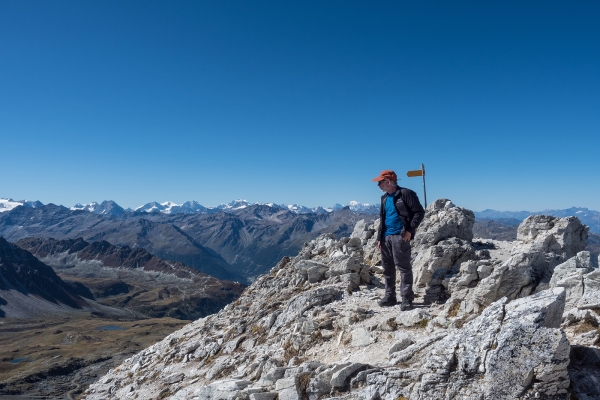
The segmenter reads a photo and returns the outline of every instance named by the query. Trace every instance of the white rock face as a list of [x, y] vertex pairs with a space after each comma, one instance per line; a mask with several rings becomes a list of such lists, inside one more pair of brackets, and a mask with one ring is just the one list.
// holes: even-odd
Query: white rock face
[[583, 323], [600, 324], [599, 269], [582, 248], [588, 230], [575, 219], [532, 218], [520, 229], [520, 240], [514, 243], [472, 241], [473, 214], [442, 198], [428, 207], [425, 221], [415, 239], [414, 270], [422, 287], [412, 310], [401, 312], [399, 307], [379, 307], [376, 300], [383, 296], [381, 269], [376, 267], [376, 225], [357, 224], [351, 237], [338, 240], [332, 235], [324, 235], [306, 244], [296, 258], [286, 257], [266, 275], [260, 276], [238, 300], [217, 313], [192, 323], [132, 357], [90, 386], [83, 396], [87, 399], [161, 398], [166, 399], [323, 399], [330, 398], [395, 400], [401, 397], [412, 399], [566, 399], [570, 385], [578, 399], [597, 399], [600, 389], [600, 353], [597, 330], [568, 335], [560, 328], [573, 329]]
[[547, 399], [553, 396], [565, 396], [570, 383], [568, 372], [570, 346], [565, 334], [554, 327], [560, 320], [565, 298], [565, 289], [555, 289], [509, 303], [505, 297], [490, 305], [481, 315], [458, 330], [417, 343], [397, 353], [392, 354], [390, 365], [411, 363], [411, 367], [404, 367], [399, 370], [382, 371], [377, 379], [371, 377], [372, 386], [364, 391], [410, 398], [429, 399], [475, 398], [496, 399], [521, 398], [528, 395], [540, 395]]
[[434, 245], [445, 239], [452, 238], [462, 239], [470, 242], [473, 237], [473, 226], [475, 221], [475, 217], [472, 211], [456, 206], [448, 199], [439, 199], [427, 206], [425, 217], [418, 230], [415, 236], [413, 246], [417, 250], [423, 246], [429, 246]]
[[569, 310], [578, 304], [584, 295], [586, 291], [594, 291], [599, 288], [592, 284], [586, 287], [584, 281], [584, 276], [595, 270], [594, 269], [591, 260], [590, 252], [586, 251], [581, 251], [575, 256], [569, 259], [565, 262], [555, 267], [554, 272], [550, 281], [550, 287], [562, 287], [566, 289], [567, 295], [566, 309]]
[[587, 243], [589, 227], [585, 226], [575, 217], [559, 218], [551, 216], [539, 215], [533, 215], [525, 219], [519, 226], [517, 233], [517, 240], [521, 242], [521, 246], [516, 247], [514, 252], [537, 252], [561, 254], [564, 253], [567, 259], [574, 256], [585, 248]]

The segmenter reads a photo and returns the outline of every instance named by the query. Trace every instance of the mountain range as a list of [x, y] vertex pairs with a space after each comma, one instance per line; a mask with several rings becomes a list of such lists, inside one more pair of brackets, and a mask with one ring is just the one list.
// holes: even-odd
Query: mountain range
[[479, 212], [475, 212], [475, 215], [478, 220], [498, 220], [502, 219], [509, 223], [512, 218], [517, 225], [530, 215], [549, 215], [561, 218], [569, 216], [575, 216], [579, 218], [581, 222], [589, 226], [591, 232], [600, 233], [600, 212], [580, 207], [570, 207], [572, 208], [557, 210], [559, 209], [549, 209], [541, 211], [537, 211], [533, 212], [529, 211], [500, 211], [489, 209], [484, 210]]
[[159, 212], [167, 214], [188, 214], [195, 213], [208, 214], [217, 213], [221, 211], [227, 211], [238, 210], [253, 205], [262, 205], [270, 207], [285, 209], [298, 214], [307, 214], [311, 213], [322, 214], [340, 210], [346, 207], [356, 212], [377, 214], [379, 210], [379, 206], [352, 201], [346, 206], [337, 203], [328, 209], [320, 206], [311, 208], [297, 204], [288, 205], [284, 204], [279, 205], [272, 203], [251, 203], [245, 200], [239, 199], [226, 204], [221, 204], [215, 207], [207, 207], [203, 206], [196, 201], [188, 201], [180, 205], [169, 201], [162, 203], [152, 202], [128, 211]]
[[[244, 200], [238, 200], [215, 207], [205, 207], [193, 201], [179, 205], [171, 202], [159, 203], [149, 203], [134, 210], [124, 209], [113, 201], [105, 201], [101, 203], [79, 204], [70, 208], [37, 202], [3, 199], [0, 203], [4, 212], [0, 212], [0, 235], [13, 242], [27, 237], [52, 238], [61, 240], [81, 238], [91, 242], [104, 240], [116, 246], [128, 246], [135, 249], [140, 247], [161, 258], [180, 262], [217, 278], [247, 283], [274, 266], [281, 257], [297, 253], [304, 243], [325, 232], [334, 232], [338, 237], [349, 236], [355, 223], [362, 218], [369, 222], [377, 217], [376, 206], [354, 202], [345, 207], [338, 204], [328, 209], [320, 207], [311, 209], [300, 205], [252, 204]], [[548, 214], [561, 217], [574, 214], [594, 232], [600, 232], [600, 213], [586, 208], [571, 208], [564, 210], [547, 210], [543, 212], [506, 212], [490, 210], [475, 213], [479, 222], [493, 220], [506, 225], [516, 225], [529, 215], [538, 214]]]
[[[74, 210], [82, 210], [103, 215], [110, 215], [117, 216], [127, 212], [141, 212], [152, 213], [159, 212], [165, 214], [192, 214], [196, 213], [205, 214], [209, 214], [240, 209], [252, 205], [264, 205], [288, 210], [298, 214], [306, 214], [311, 213], [322, 214], [334, 211], [340, 210], [346, 207], [356, 212], [377, 214], [379, 211], [379, 205], [366, 204], [355, 201], [351, 201], [345, 206], [338, 203], [329, 208], [324, 208], [320, 206], [311, 208], [297, 204], [288, 205], [284, 204], [279, 205], [272, 203], [251, 203], [245, 200], [239, 199], [227, 204], [223, 203], [215, 207], [206, 207], [195, 201], [187, 201], [182, 204], [178, 204], [168, 201], [162, 203], [154, 202], [150, 202], [135, 208], [124, 208], [120, 206], [115, 202], [111, 200], [106, 200], [100, 203], [94, 202], [86, 204], [77, 203], [69, 209]], [[8, 211], [20, 205], [33, 208], [45, 205], [39, 201], [31, 201], [25, 200], [15, 201], [9, 198], [0, 198], [0, 212]]]
[[[195, 201], [187, 201], [181, 204], [177, 204], [169, 201], [161, 203], [155, 202], [150, 202], [133, 209], [122, 207], [112, 200], [107, 200], [100, 203], [93, 202], [88, 204], [76, 204], [69, 209], [74, 210], [85, 210], [96, 214], [117, 216], [127, 213], [143, 212], [150, 213], [177, 214], [212, 214], [224, 211], [235, 211], [253, 205], [264, 205], [269, 207], [285, 209], [296, 214], [323, 214], [341, 210], [346, 207], [355, 212], [369, 214], [379, 214], [379, 204], [368, 204], [350, 200], [346, 206], [336, 203], [332, 207], [326, 208], [320, 206], [310, 208], [299, 204], [279, 205], [272, 203], [251, 203], [245, 200], [238, 199], [227, 204], [223, 203], [215, 207], [206, 207]], [[566, 209], [548, 209], [541, 211], [501, 211], [490, 209], [475, 212], [476, 218], [483, 220], [497, 220], [502, 219], [512, 224], [521, 222], [530, 215], [551, 215], [557, 217], [576, 216], [584, 223], [589, 226], [591, 231], [600, 233], [600, 212], [581, 207], [573, 207]], [[20, 205], [32, 208], [37, 208], [45, 205], [39, 201], [31, 201], [25, 200], [17, 201], [7, 198], [0, 198], [0, 213], [11, 210]]]
[[376, 215], [354, 212], [348, 207], [322, 213], [300, 213], [272, 204], [249, 204], [239, 201], [229, 205], [218, 212], [185, 214], [181, 213], [168, 214], [161, 212], [125, 211], [112, 202], [103, 202], [97, 207], [72, 209], [51, 204], [32, 207], [22, 204], [0, 214], [0, 235], [11, 241], [32, 237], [37, 238], [71, 239], [82, 238], [87, 241], [106, 241], [117, 246], [130, 246], [133, 250], [140, 247], [161, 258], [180, 262], [215, 277], [245, 283], [274, 266], [281, 257], [297, 253], [304, 243], [325, 232], [333, 232], [340, 237], [349, 236], [356, 222], [361, 219], [373, 220]]

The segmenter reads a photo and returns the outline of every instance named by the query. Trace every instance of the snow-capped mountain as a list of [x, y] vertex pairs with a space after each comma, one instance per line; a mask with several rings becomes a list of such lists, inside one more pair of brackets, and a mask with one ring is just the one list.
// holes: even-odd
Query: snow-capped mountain
[[69, 209], [73, 210], [82, 210], [102, 215], [106, 215], [117, 216], [123, 214], [125, 210], [112, 200], [108, 200], [101, 203], [93, 202], [88, 204], [84, 204], [78, 203]]
[[[216, 207], [217, 209], [222, 210], [234, 210], [246, 208], [248, 206], [252, 204], [245, 200], [241, 199], [237, 199], [228, 204], [223, 203]], [[256, 203], [254, 204], [258, 204], [260, 203]]]
[[140, 212], [148, 212], [146, 213], [159, 212], [169, 214], [172, 212], [172, 207], [178, 207], [179, 205], [172, 202], [168, 201], [163, 203], [153, 202], [147, 203], [134, 209], [133, 211]]
[[[321, 206], [315, 207], [308, 207], [298, 204], [251, 203], [243, 199], [237, 199], [227, 204], [223, 203], [215, 207], [206, 207], [195, 201], [187, 201], [182, 204], [178, 204], [170, 201], [162, 202], [150, 202], [133, 209], [124, 209], [115, 202], [111, 200], [106, 200], [100, 203], [94, 202], [86, 204], [77, 203], [69, 209], [74, 210], [82, 210], [97, 214], [117, 216], [127, 212], [141, 212], [152, 213], [156, 212], [166, 214], [211, 214], [223, 211], [231, 211], [240, 210], [251, 205], [261, 205], [288, 210], [296, 214], [324, 214], [342, 209], [348, 207], [353, 211], [361, 213], [377, 214], [380, 206], [351, 201], [346, 206], [337, 203], [332, 207], [325, 208]], [[19, 201], [15, 201], [11, 199], [0, 198], [0, 212], [8, 211], [20, 205], [34, 208], [43, 206], [42, 202], [25, 200]]]
[[134, 209], [133, 211], [140, 212], [146, 212], [150, 213], [154, 212], [158, 212], [166, 214], [189, 214], [198, 213], [207, 214], [218, 212], [222, 210], [235, 210], [244, 208], [251, 204], [245, 200], [237, 199], [228, 204], [223, 203], [216, 207], [206, 207], [195, 201], [187, 201], [180, 205], [170, 201], [164, 202], [163, 203], [153, 202], [148, 203]]
[[379, 212], [379, 206], [354, 201], [350, 201], [347, 206], [336, 203], [333, 207], [325, 208], [320, 206], [311, 208], [298, 204], [283, 204], [279, 205], [272, 203], [251, 203], [243, 199], [237, 199], [227, 204], [223, 203], [215, 207], [207, 207], [203, 206], [196, 201], [188, 201], [180, 205], [169, 201], [161, 203], [155, 202], [151, 202], [136, 208], [132, 211], [141, 212], [158, 212], [166, 214], [177, 214], [182, 213], [187, 214], [194, 213], [209, 214], [221, 211], [231, 211], [243, 209], [251, 205], [261, 205], [278, 208], [285, 209], [297, 214], [308, 214], [313, 213], [318, 214], [322, 214], [343, 209], [344, 207], [348, 207], [353, 211], [361, 213], [376, 214]]
[[10, 198], [0, 198], [0, 212], [4, 212], [9, 211], [18, 206], [23, 206], [27, 207], [36, 208], [44, 205], [39, 201], [31, 201], [25, 200], [15, 201]]
[[337, 203], [327, 211], [335, 211], [340, 210], [346, 207], [355, 212], [371, 214], [379, 214], [379, 205], [370, 204], [366, 203], [362, 203], [352, 200], [345, 206], [341, 204]]
[[282, 204], [280, 207], [288, 210], [294, 213], [299, 214], [308, 214], [312, 213], [319, 214], [323, 214], [333, 211], [330, 209], [326, 209], [320, 206], [318, 207], [311, 208], [297, 204], [289, 205]]
[[379, 211], [380, 207], [378, 203], [377, 205], [373, 204], [362, 203], [355, 201], [351, 201], [347, 204], [352, 211], [372, 214], [376, 214], [380, 212]]

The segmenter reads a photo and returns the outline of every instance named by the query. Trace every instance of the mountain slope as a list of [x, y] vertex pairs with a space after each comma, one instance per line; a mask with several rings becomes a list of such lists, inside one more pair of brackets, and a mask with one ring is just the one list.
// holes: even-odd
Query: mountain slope
[[57, 275], [52, 268], [39, 260], [29, 252], [11, 243], [0, 237], [0, 317], [25, 319], [45, 317], [53, 315], [62, 316], [93, 312], [99, 315], [117, 316], [130, 316], [131, 312], [125, 312], [98, 304], [82, 296], [89, 296], [89, 290], [82, 285], [77, 283], [66, 282]]
[[25, 295], [37, 296], [56, 305], [63, 304], [69, 307], [80, 309], [85, 302], [72, 288], [56, 275], [52, 268], [41, 262], [30, 253], [8, 242], [3, 238], [0, 237], [0, 291], [4, 292], [13, 291], [17, 291]]
[[336, 212], [320, 214], [296, 214], [284, 209], [263, 205], [251, 205], [231, 212], [206, 215], [196, 215], [182, 216], [172, 220], [174, 225], [177, 225], [192, 238], [218, 253], [231, 265], [238, 268], [245, 276], [254, 277], [269, 270], [283, 257], [297, 253], [305, 243], [324, 232], [332, 232], [339, 237], [349, 236], [357, 220], [365, 219], [369, 222], [375, 218], [371, 215], [358, 214], [346, 208]]
[[18, 240], [15, 244], [29, 251], [54, 268], [63, 278], [83, 284], [91, 289], [97, 301], [108, 306], [127, 309], [152, 318], [171, 317], [182, 319], [196, 319], [215, 312], [238, 297], [244, 289], [243, 285], [227, 281], [221, 281], [178, 262], [166, 261], [150, 254], [142, 248], [116, 247], [105, 241], [89, 243], [81, 239], [62, 240], [35, 238]]

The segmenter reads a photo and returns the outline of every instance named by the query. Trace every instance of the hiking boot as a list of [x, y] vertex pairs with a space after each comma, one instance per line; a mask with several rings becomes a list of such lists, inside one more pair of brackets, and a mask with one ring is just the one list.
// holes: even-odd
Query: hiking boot
[[410, 300], [406, 297], [402, 297], [401, 307], [401, 311], [405, 311], [410, 309], [412, 306], [412, 301]]
[[378, 301], [379, 306], [384, 307], [393, 306], [397, 304], [397, 300], [395, 296], [385, 295], [383, 298]]

